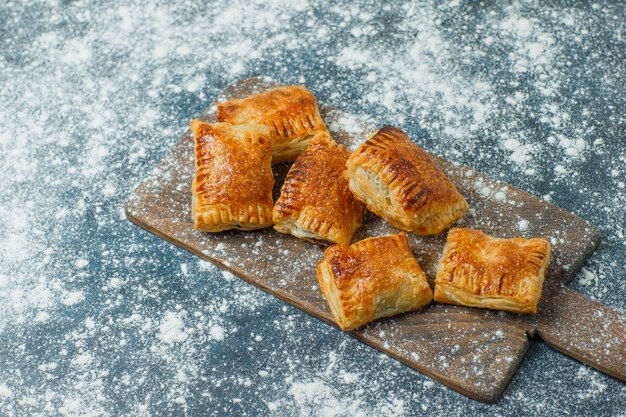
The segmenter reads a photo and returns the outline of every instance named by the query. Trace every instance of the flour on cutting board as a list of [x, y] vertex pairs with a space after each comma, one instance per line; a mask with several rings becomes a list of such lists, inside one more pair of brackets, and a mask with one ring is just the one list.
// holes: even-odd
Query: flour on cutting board
[[[492, 5], [474, 13], [460, 2], [358, 7], [306, 1], [218, 1], [211, 7], [150, 2], [63, 1], [3, 3], [0, 57], [0, 308], [0, 415], [196, 414], [199, 408], [220, 414], [351, 415], [444, 415], [451, 400], [464, 415], [485, 414], [488, 410], [461, 397], [235, 278], [129, 225], [120, 215], [126, 197], [185, 130], [189, 120], [201, 113], [228, 83], [264, 72], [287, 83], [306, 83], [322, 100], [349, 112], [329, 126], [359, 136], [361, 116], [371, 125], [388, 123], [400, 126], [428, 150], [517, 185], [578, 213], [603, 230], [604, 245], [576, 277], [575, 285], [588, 294], [623, 309], [623, 262], [611, 254], [624, 252], [626, 154], [614, 144], [620, 121], [623, 61], [596, 45], [604, 38], [618, 46], [623, 41], [615, 7], [598, 1], [590, 8], [541, 5]], [[616, 382], [588, 367], [577, 373], [578, 364], [537, 346], [497, 407], [496, 413], [555, 414], [567, 406], [570, 414], [585, 414], [590, 408], [603, 406], [607, 393], [621, 389]], [[476, 192], [507, 205], [509, 189], [476, 183]], [[244, 248], [261, 256], [265, 237], [254, 235]], [[521, 235], [527, 234], [536, 220], [531, 213], [516, 223]], [[588, 30], [590, 20], [607, 30], [599, 35]], [[555, 369], [574, 369], [575, 384]], [[572, 45], [581, 45], [576, 58], [566, 51]], [[541, 402], [544, 389], [556, 400]], [[527, 385], [527, 379], [544, 383]]]

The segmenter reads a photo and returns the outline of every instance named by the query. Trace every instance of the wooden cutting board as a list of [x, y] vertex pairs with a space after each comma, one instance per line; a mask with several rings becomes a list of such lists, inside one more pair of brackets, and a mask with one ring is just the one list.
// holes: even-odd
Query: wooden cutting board
[[[436, 157], [435, 161], [449, 176], [469, 202], [470, 212], [460, 225], [479, 229], [497, 237], [540, 236], [551, 238], [553, 254], [538, 313], [531, 316], [445, 305], [433, 304], [421, 311], [379, 321], [351, 333], [354, 337], [454, 389], [478, 401], [493, 402], [498, 399], [527, 351], [530, 337], [538, 335], [555, 348], [619, 379], [626, 380], [626, 317], [565, 287], [599, 243], [600, 235], [597, 229], [579, 217], [512, 186], [461, 165]], [[315, 266], [322, 256], [322, 250], [314, 245], [268, 229], [250, 232], [234, 231], [212, 234], [193, 230], [190, 209], [190, 189], [194, 167], [192, 134], [188, 130], [170, 152], [135, 190], [126, 204], [126, 217], [143, 228], [237, 275], [246, 281], [320, 319], [334, 325], [331, 314], [317, 284]], [[335, 139], [353, 149], [376, 129], [335, 108], [321, 104], [320, 110]], [[408, 234], [412, 250], [433, 284], [435, 265], [444, 245], [446, 232], [438, 236], [420, 237]], [[354, 240], [399, 232], [380, 218], [368, 213]], [[241, 81], [224, 91], [223, 98], [244, 97], [277, 84], [258, 78]], [[289, 165], [275, 165], [276, 184], [274, 192], [276, 198]], [[202, 117], [208, 121], [215, 121], [211, 111]]]

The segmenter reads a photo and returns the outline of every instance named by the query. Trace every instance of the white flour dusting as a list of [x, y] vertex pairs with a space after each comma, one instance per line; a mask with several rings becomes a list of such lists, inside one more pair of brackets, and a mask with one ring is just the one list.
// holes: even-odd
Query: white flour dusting
[[7, 398], [11, 397], [12, 393], [12, 390], [5, 384], [0, 384], [0, 397]]
[[187, 336], [185, 330], [183, 321], [179, 315], [169, 310], [161, 320], [159, 328], [159, 337], [161, 341], [167, 344], [171, 344], [177, 342], [182, 342], [186, 340]]
[[225, 335], [225, 331], [223, 327], [219, 325], [215, 325], [210, 328], [210, 329], [209, 333], [212, 339], [217, 341], [221, 341], [224, 340]]
[[68, 292], [64, 298], [62, 299], [61, 303], [67, 306], [70, 306], [78, 303], [84, 300], [84, 293], [81, 291], [71, 291], [73, 292]]
[[[223, 87], [241, 78], [265, 73], [287, 83], [306, 83], [321, 99], [350, 113], [331, 127], [359, 135], [358, 118], [400, 126], [427, 149], [511, 183], [578, 214], [601, 228], [604, 242], [571, 285], [588, 295], [624, 311], [624, 250], [626, 152], [618, 145], [623, 127], [623, 11], [608, 3], [553, 6], [534, 2], [473, 6], [462, 2], [368, 5], [283, 0], [169, 4], [146, 1], [54, 1], [3, 2], [0, 14], [0, 220], [0, 414], [9, 416], [204, 415], [356, 416], [445, 415], [497, 415], [617, 414], [626, 394], [618, 381], [563, 356], [540, 343], [531, 343], [530, 352], [499, 403], [490, 407], [467, 399], [216, 268], [129, 224], [123, 217], [123, 205], [128, 195], [185, 130], [188, 122], [210, 105]], [[476, 183], [476, 192], [503, 204], [510, 204], [507, 190]], [[516, 223], [522, 236], [534, 230], [531, 212]], [[263, 242], [252, 239], [244, 250], [260, 252]]]

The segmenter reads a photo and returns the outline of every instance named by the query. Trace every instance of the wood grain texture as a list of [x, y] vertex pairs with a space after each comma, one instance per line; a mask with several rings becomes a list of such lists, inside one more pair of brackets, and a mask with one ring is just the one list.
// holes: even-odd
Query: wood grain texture
[[[552, 346], [616, 377], [624, 379], [624, 354], [623, 315], [591, 301], [564, 287], [599, 243], [600, 235], [594, 227], [582, 219], [514, 187], [463, 166], [435, 157], [435, 161], [450, 177], [473, 209], [460, 225], [477, 228], [498, 237], [529, 236], [545, 236], [553, 241], [553, 255], [546, 281], [550, 288], [565, 290], [547, 290], [539, 305], [539, 314], [530, 317], [500, 312], [445, 305], [433, 304], [419, 312], [381, 320], [349, 334], [417, 370], [470, 397], [485, 402], [496, 402], [528, 349], [528, 337], [539, 333]], [[321, 248], [269, 229], [251, 232], [229, 231], [218, 234], [209, 234], [194, 230], [190, 212], [190, 188], [193, 171], [193, 138], [189, 130], [133, 193], [126, 206], [127, 217], [136, 224], [191, 252], [224, 268], [265, 291], [333, 325], [333, 319], [317, 285], [314, 267], [322, 256]], [[335, 139], [353, 150], [374, 128], [321, 103], [320, 110]], [[436, 264], [447, 236], [443, 235], [422, 237], [408, 234], [412, 249], [432, 284]], [[381, 219], [368, 213], [354, 240], [399, 232]], [[275, 84], [256, 78], [243, 81], [225, 91], [224, 98], [241, 97], [263, 90]], [[275, 165], [276, 184], [274, 191], [276, 198], [289, 165]], [[599, 334], [581, 323], [587, 321], [607, 328], [607, 333]], [[593, 311], [600, 311], [613, 322], [607, 325]], [[526, 220], [529, 226], [522, 231], [518, 226], [520, 220]], [[206, 114], [203, 119], [211, 121], [214, 115]], [[585, 333], [580, 337], [569, 328]], [[572, 307], [569, 303], [576, 303], [586, 308]]]
[[616, 310], [608, 307], [558, 283], [551, 283], [546, 290], [549, 294], [550, 303], [546, 303], [541, 315], [537, 317], [537, 333], [545, 342], [554, 348], [616, 378], [626, 381], [626, 315], [622, 314]]

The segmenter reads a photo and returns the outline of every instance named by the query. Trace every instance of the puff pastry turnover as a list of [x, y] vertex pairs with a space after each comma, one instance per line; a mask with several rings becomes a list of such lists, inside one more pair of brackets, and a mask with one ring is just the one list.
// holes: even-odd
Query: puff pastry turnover
[[232, 99], [224, 103], [219, 103], [217, 109], [217, 118], [219, 122], [227, 122], [233, 124], [261, 124], [267, 126], [275, 132], [275, 138], [273, 149], [273, 162], [291, 161], [304, 151], [312, 139], [316, 131], [327, 131], [326, 127], [319, 113], [317, 102], [312, 93], [303, 86], [283, 86], [241, 99]]
[[366, 207], [349, 191], [347, 180], [342, 176], [350, 151], [345, 147], [336, 143], [327, 133], [318, 133], [307, 148], [296, 160], [288, 173], [273, 211], [274, 228], [279, 232], [291, 234], [304, 240], [322, 240], [336, 243], [349, 244], [355, 231], [359, 228]]
[[347, 172], [350, 190], [362, 201], [366, 203], [368, 209], [386, 220], [395, 227], [422, 235], [430, 235], [440, 233], [465, 215], [469, 205], [445, 174], [434, 164], [426, 151], [410, 141], [404, 132], [391, 126], [384, 126], [369, 138], [352, 154], [347, 163]]
[[504, 239], [493, 238], [480, 231], [463, 228], [457, 228], [450, 230], [441, 260], [438, 264], [434, 299], [438, 302], [532, 314], [536, 313], [538, 302], [541, 296], [544, 278], [550, 259], [550, 244], [546, 239], [540, 238], [526, 239], [522, 238]]
[[217, 232], [233, 228], [247, 230], [268, 227], [273, 224], [271, 216], [273, 205], [272, 191], [274, 180], [271, 168], [271, 158], [273, 135], [269, 128], [261, 125], [241, 125], [235, 126], [224, 123], [208, 124], [196, 119], [189, 124], [195, 136], [195, 163], [196, 169], [192, 186], [192, 210], [194, 221], [194, 228], [210, 232]]
[[403, 233], [396, 235], [369, 238], [350, 245], [335, 245], [326, 249], [323, 260], [317, 265], [317, 277], [324, 296], [338, 325], [344, 330], [352, 330], [376, 319], [390, 316], [421, 308], [432, 300], [433, 295], [423, 271], [411, 252], [406, 235]]

